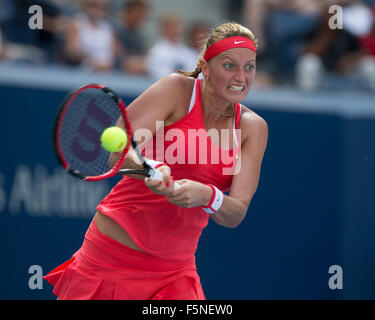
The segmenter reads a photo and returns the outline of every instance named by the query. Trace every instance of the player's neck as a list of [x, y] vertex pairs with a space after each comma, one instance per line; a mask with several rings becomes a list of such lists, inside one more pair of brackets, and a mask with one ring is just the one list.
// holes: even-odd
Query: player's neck
[[230, 117], [234, 115], [234, 105], [229, 103], [228, 102], [218, 98], [216, 94], [209, 88], [203, 82], [201, 94], [202, 98], [202, 103], [203, 111], [205, 119], [215, 117], [213, 118]]

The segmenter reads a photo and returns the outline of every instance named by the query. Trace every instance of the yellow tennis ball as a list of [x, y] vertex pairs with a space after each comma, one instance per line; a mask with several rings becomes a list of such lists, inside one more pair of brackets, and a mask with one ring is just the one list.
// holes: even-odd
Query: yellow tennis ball
[[101, 141], [102, 147], [106, 150], [110, 152], [119, 152], [123, 150], [126, 146], [127, 144], [127, 135], [125, 131], [118, 127], [114, 126], [108, 128], [104, 130], [101, 136]]

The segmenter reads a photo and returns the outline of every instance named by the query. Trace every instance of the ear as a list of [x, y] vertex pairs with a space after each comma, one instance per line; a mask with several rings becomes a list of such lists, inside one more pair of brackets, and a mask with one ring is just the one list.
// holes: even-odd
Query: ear
[[207, 61], [203, 60], [202, 61], [202, 66], [201, 64], [202, 68], [202, 74], [205, 79], [208, 80], [209, 76], [209, 63]]

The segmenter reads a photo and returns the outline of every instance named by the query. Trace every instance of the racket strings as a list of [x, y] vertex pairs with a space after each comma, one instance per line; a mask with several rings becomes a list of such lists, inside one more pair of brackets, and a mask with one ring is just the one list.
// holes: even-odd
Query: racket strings
[[101, 147], [100, 137], [104, 129], [115, 125], [120, 113], [117, 103], [109, 97], [101, 90], [89, 88], [80, 92], [74, 96], [66, 110], [60, 130], [60, 146], [65, 157], [70, 166], [76, 169], [86, 176], [96, 176], [104, 173], [110, 171], [109, 162], [110, 153]]

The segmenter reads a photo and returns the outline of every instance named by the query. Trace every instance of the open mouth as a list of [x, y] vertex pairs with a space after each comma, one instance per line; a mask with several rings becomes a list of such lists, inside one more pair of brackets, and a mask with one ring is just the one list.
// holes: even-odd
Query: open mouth
[[232, 91], [239, 92], [243, 91], [245, 88], [245, 86], [231, 85], [230, 86], [229, 84], [228, 89]]

